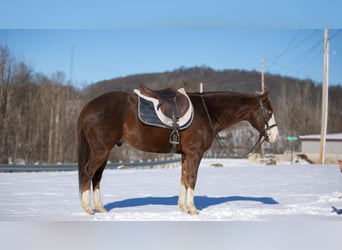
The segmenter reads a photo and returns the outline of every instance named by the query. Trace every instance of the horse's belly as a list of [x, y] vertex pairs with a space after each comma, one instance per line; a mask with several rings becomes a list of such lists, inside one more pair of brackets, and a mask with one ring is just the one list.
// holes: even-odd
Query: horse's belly
[[137, 129], [128, 133], [124, 133], [123, 139], [127, 143], [137, 149], [143, 151], [147, 152], [164, 153], [169, 153], [172, 147], [169, 141], [171, 131], [163, 129], [151, 127], [147, 129]]
[[152, 139], [149, 140], [149, 141], [138, 143], [135, 141], [126, 141], [128, 144], [139, 150], [147, 152], [162, 153], [169, 153], [171, 150], [171, 145], [169, 142], [165, 143], [161, 143], [160, 141], [155, 141]]

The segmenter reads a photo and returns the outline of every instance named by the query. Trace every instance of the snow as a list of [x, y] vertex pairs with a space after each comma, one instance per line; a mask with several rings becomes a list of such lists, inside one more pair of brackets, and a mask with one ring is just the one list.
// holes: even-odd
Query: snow
[[[195, 204], [200, 211], [200, 215], [190, 215], [180, 212], [177, 205], [178, 196], [180, 189], [180, 167], [147, 169], [106, 169], [103, 175], [101, 190], [103, 203], [108, 212], [104, 214], [97, 213], [93, 216], [86, 214], [81, 207], [78, 193], [77, 172], [41, 172], [19, 173], [0, 173], [0, 221], [299, 221], [341, 221], [342, 197], [342, 176], [337, 165], [307, 165], [296, 164], [264, 165], [251, 163], [246, 160], [216, 159], [204, 159], [200, 166], [195, 193]], [[212, 167], [216, 163], [224, 167]]]

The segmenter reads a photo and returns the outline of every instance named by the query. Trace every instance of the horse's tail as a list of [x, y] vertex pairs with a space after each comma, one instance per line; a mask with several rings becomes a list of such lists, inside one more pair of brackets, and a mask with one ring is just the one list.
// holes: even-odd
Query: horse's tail
[[87, 178], [85, 177], [87, 176], [86, 165], [89, 159], [90, 149], [90, 147], [85, 135], [83, 128], [79, 125], [78, 128], [78, 174], [79, 188], [80, 196], [82, 192], [82, 188]]

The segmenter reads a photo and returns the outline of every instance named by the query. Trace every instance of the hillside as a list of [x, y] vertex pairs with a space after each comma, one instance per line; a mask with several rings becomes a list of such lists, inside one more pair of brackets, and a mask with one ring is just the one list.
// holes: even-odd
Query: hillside
[[237, 91], [242, 92], [251, 91], [251, 89], [257, 90], [260, 83], [260, 74], [255, 71], [252, 72], [236, 70], [230, 70], [216, 71], [207, 67], [197, 67], [187, 68], [181, 67], [181, 68], [161, 73], [138, 74], [125, 77], [102, 81], [94, 84], [88, 87], [84, 90], [84, 95], [87, 97], [92, 97], [110, 91], [122, 91], [129, 92], [138, 87], [140, 83], [145, 83], [152, 88], [162, 88], [167, 86], [180, 87], [184, 87], [188, 92], [198, 91], [200, 82], [205, 83], [205, 91]]

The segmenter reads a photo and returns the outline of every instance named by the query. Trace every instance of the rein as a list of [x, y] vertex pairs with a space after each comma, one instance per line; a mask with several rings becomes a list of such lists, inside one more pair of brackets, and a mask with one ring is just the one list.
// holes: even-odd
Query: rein
[[216, 140], [220, 146], [224, 151], [224, 152], [228, 158], [238, 159], [243, 158], [249, 157], [254, 151], [254, 150], [262, 144], [266, 139], [267, 138], [266, 133], [268, 130], [278, 125], [274, 124], [270, 126], [269, 125], [267, 121], [266, 116], [264, 109], [264, 106], [260, 98], [260, 95], [258, 98], [260, 105], [263, 114], [266, 127], [264, 133], [260, 133], [259, 137], [255, 144], [247, 153], [237, 156], [230, 155], [229, 151], [228, 149], [219, 136], [218, 133], [215, 132], [211, 118], [205, 101], [204, 94], [203, 92], [200, 93], [201, 97], [202, 103], [208, 119], [210, 126], [213, 131]]
[[264, 120], [266, 127], [265, 131], [264, 132], [264, 136], [267, 138], [266, 132], [272, 128], [277, 126], [277, 124], [275, 123], [270, 126], [267, 120], [266, 115], [264, 108], [265, 103], [263, 103], [259, 95], [258, 98], [261, 110], [262, 110]]

